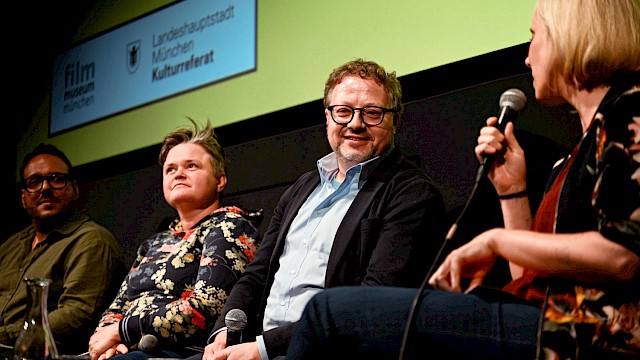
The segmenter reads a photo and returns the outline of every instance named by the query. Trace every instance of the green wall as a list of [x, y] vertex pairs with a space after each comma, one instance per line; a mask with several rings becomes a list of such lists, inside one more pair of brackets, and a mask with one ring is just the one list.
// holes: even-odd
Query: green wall
[[[48, 97], [43, 103], [22, 137], [18, 147], [18, 159], [39, 142], [52, 143], [65, 151], [74, 165], [82, 165], [159, 143], [166, 133], [187, 123], [186, 115], [203, 123], [209, 118], [217, 127], [323, 98], [324, 80], [331, 70], [342, 63], [357, 57], [374, 60], [401, 76], [527, 42], [531, 38], [528, 30], [535, 0], [257, 0], [257, 71], [112, 117], [48, 139]], [[76, 37], [78, 41], [99, 33], [172, 2], [167, 0], [161, 1], [101, 0], [79, 28]], [[318, 112], [318, 124], [324, 121], [323, 112]]]

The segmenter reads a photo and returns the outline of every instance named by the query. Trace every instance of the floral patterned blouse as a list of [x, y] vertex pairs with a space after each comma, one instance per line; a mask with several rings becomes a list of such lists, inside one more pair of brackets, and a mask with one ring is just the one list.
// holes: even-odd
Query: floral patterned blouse
[[[562, 186], [570, 191], [584, 190], [571, 200], [563, 202], [561, 192], [556, 198], [557, 206], [551, 214], [555, 222], [555, 232], [570, 232], [574, 229], [597, 230], [606, 238], [619, 244], [640, 255], [640, 84], [630, 87], [616, 86], [611, 89], [601, 104], [573, 157], [573, 164], [566, 172]], [[586, 354], [589, 359], [621, 359], [621, 353], [627, 354], [623, 359], [640, 359], [640, 276], [627, 282], [583, 283], [552, 277], [526, 269], [523, 278], [529, 273], [529, 279], [544, 281], [531, 283], [533, 288], [547, 282], [544, 317], [540, 330], [540, 346], [554, 349], [561, 359], [580, 359]], [[582, 172], [579, 179], [570, 175], [577, 170]], [[577, 208], [586, 209], [582, 213]]]
[[182, 347], [204, 343], [210, 327], [214, 324], [232, 288], [244, 271], [245, 267], [254, 257], [261, 238], [252, 221], [260, 221], [262, 214], [246, 212], [236, 207], [224, 207], [216, 210], [191, 230], [182, 231], [179, 219], [174, 220], [167, 231], [158, 233], [146, 240], [138, 247], [136, 259], [123, 282], [115, 299], [103, 314], [98, 326], [102, 327], [119, 322], [119, 333], [124, 344], [137, 344], [144, 334], [153, 334], [164, 349], [177, 344]]

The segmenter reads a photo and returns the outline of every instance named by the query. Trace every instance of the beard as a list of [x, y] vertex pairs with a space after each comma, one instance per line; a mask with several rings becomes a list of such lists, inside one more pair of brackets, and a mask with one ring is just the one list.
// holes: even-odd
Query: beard
[[32, 222], [35, 228], [40, 232], [45, 234], [50, 232], [54, 229], [62, 224], [66, 221], [71, 217], [72, 209], [70, 208], [54, 214], [46, 216], [40, 216], [32, 217]]
[[354, 149], [354, 148], [341, 144], [336, 148], [335, 152], [339, 162], [344, 166], [345, 170], [351, 168], [351, 167], [372, 159], [377, 156], [376, 149], [371, 147]]
[[342, 144], [335, 150], [337, 156], [339, 160], [342, 160], [345, 164], [349, 164], [348, 168], [349, 167], [366, 161], [376, 156], [373, 148], [359, 149], [354, 149], [349, 147]]
[[72, 217], [76, 208], [74, 200], [69, 201], [55, 202], [54, 207], [43, 210], [38, 210], [37, 205], [26, 210], [29, 215], [35, 228], [40, 232], [44, 233], [48, 233], [65, 222]]

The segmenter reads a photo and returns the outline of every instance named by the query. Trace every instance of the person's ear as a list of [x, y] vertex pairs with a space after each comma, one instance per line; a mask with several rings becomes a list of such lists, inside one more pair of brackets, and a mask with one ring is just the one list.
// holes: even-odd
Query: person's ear
[[398, 128], [397, 127], [400, 121], [401, 116], [400, 113], [396, 112], [394, 113], [393, 114], [393, 122], [394, 128]]
[[21, 191], [21, 201], [23, 209], [27, 210], [26, 209], [26, 207], [25, 200], [26, 192], [23, 188]]
[[227, 178], [226, 174], [222, 174], [218, 176], [218, 179], [217, 192], [220, 193], [223, 191], [227, 183]]
[[325, 116], [326, 120], [325, 127], [328, 127], [330, 123], [331, 122], [333, 121], [331, 117], [331, 114], [329, 110], [325, 108]]

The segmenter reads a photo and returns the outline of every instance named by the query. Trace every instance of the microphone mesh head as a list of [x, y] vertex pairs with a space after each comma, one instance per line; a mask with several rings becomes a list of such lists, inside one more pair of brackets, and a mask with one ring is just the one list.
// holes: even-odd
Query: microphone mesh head
[[144, 334], [139, 342], [139, 347], [138, 345], [139, 350], [146, 351], [144, 352], [149, 352], [153, 351], [156, 347], [158, 343], [158, 340], [154, 335], [150, 334]]
[[225, 319], [225, 325], [229, 328], [233, 330], [242, 330], [246, 326], [247, 322], [247, 317], [243, 310], [237, 309], [232, 309], [226, 314]]
[[500, 97], [499, 103], [500, 107], [509, 107], [514, 110], [518, 112], [522, 111], [526, 105], [527, 99], [525, 94], [521, 90], [514, 88], [504, 91]]

